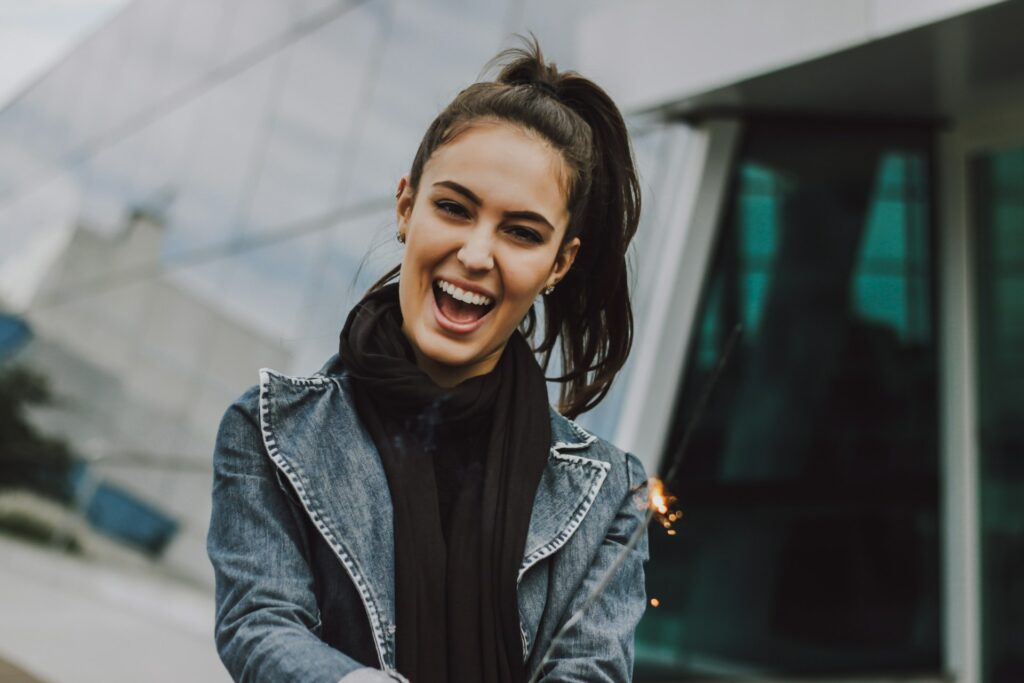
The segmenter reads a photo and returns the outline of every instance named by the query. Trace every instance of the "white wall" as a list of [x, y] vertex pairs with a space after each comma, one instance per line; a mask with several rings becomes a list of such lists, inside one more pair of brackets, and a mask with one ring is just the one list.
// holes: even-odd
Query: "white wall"
[[636, 111], [654, 107], [933, 22], [1006, 0], [636, 0], [601, 9], [580, 20], [578, 69], [602, 84], [625, 110]]

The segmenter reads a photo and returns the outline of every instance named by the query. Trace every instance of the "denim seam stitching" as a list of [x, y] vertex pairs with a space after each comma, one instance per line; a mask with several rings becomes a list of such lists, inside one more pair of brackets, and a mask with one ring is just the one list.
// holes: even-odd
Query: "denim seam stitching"
[[324, 376], [316, 375], [308, 377], [297, 377], [285, 375], [270, 368], [263, 368], [260, 370], [261, 376], [265, 373], [278, 379], [286, 381], [292, 384], [303, 386], [311, 386], [322, 387], [329, 383], [329, 379]]
[[[368, 615], [374, 635], [375, 646], [381, 666], [386, 669], [385, 653], [390, 654], [390, 649], [383, 635], [380, 623], [380, 613], [375, 601], [354, 562], [315, 509], [300, 480], [292, 474], [295, 470], [282, 456], [270, 426], [270, 378], [273, 376], [290, 381], [295, 379], [283, 376], [269, 369], [264, 368], [260, 370], [260, 394], [259, 398], [262, 436], [268, 454], [277, 467], [281, 469], [292, 484], [307, 513], [341, 562], [361, 597]], [[301, 379], [296, 384], [322, 386], [324, 382], [311, 379]]]
[[[609, 463], [580, 456], [559, 453], [555, 450], [557, 446], [552, 448], [552, 456], [560, 460], [567, 465], [574, 468], [597, 467], [597, 475], [570, 520], [569, 524], [552, 540], [540, 548], [534, 551], [524, 559], [517, 578], [517, 589], [525, 573], [534, 565], [555, 552], [571, 538], [592, 506], [611, 466]], [[527, 635], [522, 623], [522, 617], [520, 613], [520, 629], [523, 645], [523, 657], [525, 662], [528, 657], [529, 649]]]
[[563, 545], [571, 538], [592, 506], [611, 466], [610, 464], [603, 461], [555, 452], [551, 454], [571, 467], [578, 468], [586, 467], [597, 468], [596, 476], [590, 486], [576, 510], [570, 518], [569, 524], [553, 539], [528, 555], [522, 563], [517, 580], [517, 586], [527, 571], [538, 562], [559, 549]]
[[570, 418], [566, 418], [570, 426], [579, 438], [585, 439], [583, 445], [589, 445], [598, 439], [597, 437], [583, 428], [576, 422]]
[[597, 440], [596, 436], [586, 431], [572, 420], [563, 416], [562, 417], [568, 424], [573, 433], [583, 441], [577, 442], [558, 442], [552, 447], [557, 450], [577, 450], [587, 448]]

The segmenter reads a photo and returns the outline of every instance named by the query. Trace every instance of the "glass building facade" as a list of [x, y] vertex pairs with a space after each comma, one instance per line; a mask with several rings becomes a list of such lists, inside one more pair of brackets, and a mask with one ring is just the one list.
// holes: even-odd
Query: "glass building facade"
[[[704, 290], [662, 472], [683, 516], [670, 533], [653, 526], [649, 592], [660, 602], [641, 623], [641, 674], [673, 679], [717, 674], [733, 677], [871, 674], [880, 671], [915, 673], [940, 670], [939, 522], [934, 251], [929, 129], [751, 119], [746, 126]], [[703, 414], [697, 407], [720, 362], [725, 362]], [[722, 360], [737, 327], [740, 335], [729, 356]]]

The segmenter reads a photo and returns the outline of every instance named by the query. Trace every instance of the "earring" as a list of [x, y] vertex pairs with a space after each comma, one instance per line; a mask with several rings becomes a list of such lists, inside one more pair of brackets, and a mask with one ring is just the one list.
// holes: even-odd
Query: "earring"
[[399, 243], [404, 244], [405, 244], [406, 240], [405, 235], [400, 231], [399, 230], [396, 234], [396, 238]]
[[543, 294], [545, 295], [549, 295], [553, 292], [555, 288], [554, 285], [552, 285], [545, 288], [544, 287]]

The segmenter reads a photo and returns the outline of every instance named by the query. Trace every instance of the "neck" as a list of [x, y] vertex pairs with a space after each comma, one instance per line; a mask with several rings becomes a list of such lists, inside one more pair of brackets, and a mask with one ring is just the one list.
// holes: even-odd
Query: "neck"
[[501, 356], [504, 346], [478, 362], [462, 365], [452, 365], [441, 363], [423, 354], [417, 346], [410, 340], [410, 345], [413, 350], [417, 366], [438, 386], [444, 388], [452, 388], [471, 378], [489, 373], [495, 368]]

